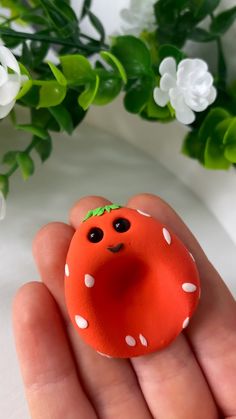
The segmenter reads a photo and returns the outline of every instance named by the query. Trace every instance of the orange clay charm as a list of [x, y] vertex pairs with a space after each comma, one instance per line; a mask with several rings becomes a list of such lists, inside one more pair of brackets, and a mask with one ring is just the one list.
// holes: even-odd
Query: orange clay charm
[[199, 276], [193, 257], [182, 243], [170, 230], [148, 214], [141, 211], [123, 207], [113, 204], [89, 212], [81, 225], [75, 233], [70, 246], [65, 267], [65, 289], [66, 303], [71, 320], [81, 337], [98, 352], [102, 355], [125, 358], [143, 355], [162, 349], [172, 342], [188, 324], [191, 317], [198, 303], [200, 292]]

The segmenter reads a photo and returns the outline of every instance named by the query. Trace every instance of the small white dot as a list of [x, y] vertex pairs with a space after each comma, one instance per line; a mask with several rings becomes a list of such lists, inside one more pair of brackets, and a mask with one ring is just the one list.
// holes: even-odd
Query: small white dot
[[189, 252], [190, 255], [193, 261], [195, 262], [195, 259], [191, 252]]
[[147, 347], [148, 345], [147, 340], [141, 333], [139, 336], [140, 341], [142, 345]]
[[109, 358], [113, 358], [111, 356], [101, 352], [97, 351], [98, 354], [104, 357]]
[[185, 328], [188, 326], [190, 318], [189, 320], [189, 317], [187, 317], [184, 321], [182, 327]]
[[195, 285], [191, 283], [183, 283], [182, 285], [182, 289], [186, 292], [192, 292], [196, 291], [197, 288], [196, 285]]
[[151, 217], [151, 215], [141, 210], [137, 209], [137, 212], [142, 215], [147, 217]]
[[76, 315], [75, 318], [76, 324], [77, 324], [79, 328], [84, 329], [88, 327], [88, 325], [89, 325], [87, 320], [81, 316], [80, 315]]
[[127, 344], [127, 345], [131, 346], [135, 346], [136, 345], [136, 341], [132, 336], [128, 335], [125, 337], [125, 340]]
[[69, 267], [67, 263], [65, 266], [65, 274], [68, 278], [70, 274], [69, 269]]
[[165, 228], [163, 228], [163, 235], [166, 241], [170, 246], [171, 243], [171, 237], [169, 231]]
[[94, 277], [89, 274], [85, 274], [85, 279], [84, 277], [85, 285], [89, 288], [90, 288], [94, 286], [95, 281]]

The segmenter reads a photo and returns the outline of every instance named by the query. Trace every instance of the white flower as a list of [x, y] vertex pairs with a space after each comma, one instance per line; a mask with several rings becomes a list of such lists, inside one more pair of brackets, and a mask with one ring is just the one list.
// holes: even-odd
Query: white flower
[[174, 57], [167, 57], [160, 64], [159, 70], [161, 77], [160, 82], [160, 86], [155, 88], [153, 94], [155, 102], [160, 106], [165, 107], [169, 101], [170, 102], [175, 111], [177, 120], [184, 124], [191, 124], [195, 119], [195, 115], [193, 111], [198, 112], [204, 111], [216, 98], [217, 92], [213, 84], [213, 78], [209, 71], [206, 62], [200, 59], [183, 59], [177, 66]]
[[5, 218], [6, 212], [6, 202], [4, 197], [1, 191], [0, 192], [0, 220], [3, 220]]
[[130, 34], [137, 36], [139, 36], [142, 31], [146, 30], [150, 32], [156, 30], [156, 25], [153, 6], [157, 0], [130, 0], [130, 4], [129, 8], [122, 9], [120, 13], [121, 18], [124, 20], [125, 24], [121, 28], [123, 33]]
[[[15, 103], [15, 99], [20, 89], [22, 82], [26, 80], [26, 76], [21, 76], [20, 69], [19, 65], [16, 59], [9, 49], [4, 46], [0, 45], [0, 119], [4, 118], [10, 112], [13, 107]], [[11, 69], [14, 73], [9, 74], [7, 69]]]

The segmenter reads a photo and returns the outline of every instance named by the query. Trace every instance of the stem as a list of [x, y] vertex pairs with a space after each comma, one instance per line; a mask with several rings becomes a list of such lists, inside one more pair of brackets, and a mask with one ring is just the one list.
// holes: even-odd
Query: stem
[[[221, 38], [218, 36], [216, 40], [218, 53], [218, 82], [220, 86], [220, 87], [224, 88], [226, 87], [227, 69], [222, 43]], [[210, 17], [213, 22], [214, 17], [214, 13], [210, 13]]]
[[86, 35], [83, 35], [84, 38], [92, 40], [94, 42], [98, 43], [98, 47], [94, 47], [78, 42], [77, 44], [73, 41], [66, 41], [66, 40], [47, 36], [29, 33], [20, 32], [20, 31], [9, 30], [2, 27], [0, 27], [0, 34], [6, 35], [10, 37], [22, 39], [38, 41], [45, 42], [51, 44], [55, 44], [65, 46], [73, 47], [77, 47], [83, 50], [93, 52], [97, 52], [102, 48], [108, 49], [108, 45], [104, 44], [100, 44], [99, 41], [94, 40]]
[[223, 88], [226, 84], [227, 73], [227, 69], [224, 54], [221, 39], [219, 38], [217, 38], [216, 43], [217, 41], [218, 57], [218, 70], [219, 80]]

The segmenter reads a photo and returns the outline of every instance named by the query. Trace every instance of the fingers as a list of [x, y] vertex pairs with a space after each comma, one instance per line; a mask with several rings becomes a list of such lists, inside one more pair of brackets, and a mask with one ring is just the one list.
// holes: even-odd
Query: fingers
[[218, 418], [217, 410], [207, 384], [195, 358], [184, 336], [180, 335], [172, 344], [165, 349], [143, 357], [132, 358], [132, 363], [136, 372], [142, 390], [153, 416], [162, 419], [170, 418], [193, 419], [205, 418], [212, 419]]
[[[69, 322], [68, 327], [68, 331], [83, 384], [94, 404], [99, 417], [113, 419], [119, 417], [127, 419], [133, 416], [138, 419], [148, 419], [151, 417], [145, 401], [138, 385], [136, 377], [128, 361], [111, 359], [104, 358], [82, 342], [74, 328]], [[34, 242], [34, 254], [43, 281], [54, 296], [57, 302], [60, 307], [65, 319], [68, 318], [66, 311], [64, 296], [64, 268], [66, 256], [71, 238], [73, 234], [73, 228], [61, 223], [54, 223], [47, 226], [39, 232]], [[82, 199], [74, 208], [71, 212], [71, 219], [73, 223], [73, 227], [77, 227], [89, 209], [107, 204], [109, 202], [101, 198], [91, 197], [86, 199]]]
[[214, 394], [214, 396], [225, 416], [231, 416], [236, 415], [236, 403], [235, 399], [236, 375], [236, 303], [223, 281], [208, 260], [200, 246], [192, 234], [177, 214], [164, 202], [159, 198], [152, 195], [144, 194], [132, 198], [129, 202], [129, 206], [148, 212], [168, 226], [182, 240], [193, 255], [197, 264], [201, 279], [202, 289], [202, 293], [199, 306], [186, 331], [201, 366]]
[[44, 285], [36, 282], [32, 282], [22, 287], [18, 292], [15, 298], [13, 306], [13, 323], [17, 350], [21, 366], [24, 383], [32, 419], [63, 418], [70, 417], [71, 419], [80, 417], [90, 419], [96, 418], [93, 408], [83, 392], [78, 379], [76, 369], [64, 330], [63, 325], [58, 309], [52, 296]]

